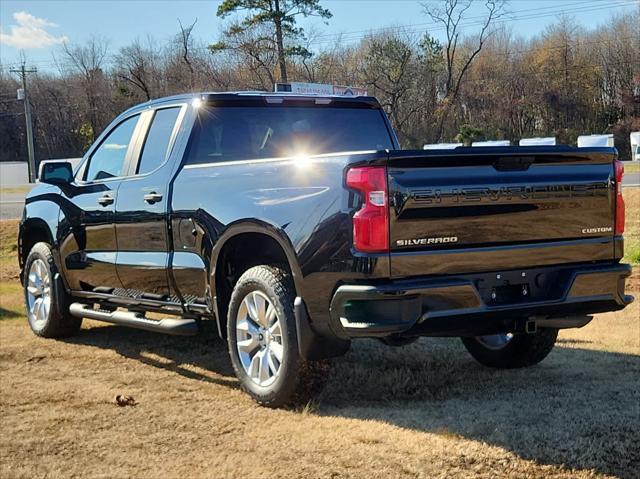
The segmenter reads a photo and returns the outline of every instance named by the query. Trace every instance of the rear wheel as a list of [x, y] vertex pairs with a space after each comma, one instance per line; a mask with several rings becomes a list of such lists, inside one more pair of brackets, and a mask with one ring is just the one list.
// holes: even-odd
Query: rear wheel
[[409, 336], [391, 335], [386, 337], [380, 338], [380, 341], [384, 344], [395, 347], [403, 347], [411, 344], [417, 341], [420, 338], [417, 336]]
[[32, 330], [36, 335], [48, 338], [66, 337], [75, 334], [80, 328], [83, 319], [71, 316], [68, 311], [70, 302], [67, 293], [61, 288], [60, 281], [56, 281], [56, 277], [59, 273], [54, 262], [50, 247], [47, 243], [39, 242], [34, 245], [29, 254], [25, 263], [24, 289], [26, 310], [29, 324]]
[[242, 388], [260, 404], [271, 407], [278, 407], [306, 400], [313, 389], [308, 381], [313, 378], [312, 369], [313, 364], [305, 361], [299, 355], [295, 320], [293, 308], [295, 293], [290, 275], [282, 269], [274, 266], [256, 266], [246, 271], [238, 280], [232, 293], [229, 305], [227, 326], [228, 344], [231, 361]]
[[558, 329], [546, 328], [531, 334], [520, 334], [508, 333], [493, 335], [461, 338], [466, 348], [473, 357], [482, 364], [489, 367], [504, 369], [528, 367], [541, 362], [550, 353], [554, 346], [558, 333]]

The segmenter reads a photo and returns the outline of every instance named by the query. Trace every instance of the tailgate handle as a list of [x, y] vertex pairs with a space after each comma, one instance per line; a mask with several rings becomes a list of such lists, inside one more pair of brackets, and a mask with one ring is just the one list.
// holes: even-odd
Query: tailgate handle
[[528, 169], [535, 160], [535, 157], [531, 156], [516, 156], [514, 157], [501, 157], [496, 160], [493, 165], [494, 168], [499, 171], [524, 171]]

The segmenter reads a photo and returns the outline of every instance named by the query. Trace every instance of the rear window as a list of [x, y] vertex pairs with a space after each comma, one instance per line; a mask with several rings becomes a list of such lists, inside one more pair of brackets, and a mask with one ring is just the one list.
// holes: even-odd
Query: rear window
[[187, 164], [198, 164], [211, 162], [321, 154], [348, 151], [392, 149], [392, 141], [381, 112], [377, 109], [318, 107], [274, 107], [210, 107], [202, 108], [190, 143]]

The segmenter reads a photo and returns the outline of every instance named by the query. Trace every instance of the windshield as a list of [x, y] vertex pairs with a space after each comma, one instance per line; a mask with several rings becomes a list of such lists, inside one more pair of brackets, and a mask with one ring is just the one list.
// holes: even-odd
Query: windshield
[[191, 164], [248, 159], [300, 156], [349, 151], [393, 149], [393, 143], [380, 109], [364, 108], [268, 106], [270, 107], [206, 107], [201, 110], [191, 139], [187, 163]]

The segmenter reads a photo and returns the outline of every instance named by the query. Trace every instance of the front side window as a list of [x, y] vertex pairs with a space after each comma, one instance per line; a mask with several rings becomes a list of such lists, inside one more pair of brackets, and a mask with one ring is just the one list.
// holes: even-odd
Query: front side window
[[86, 176], [87, 181], [101, 180], [116, 177], [122, 176], [128, 149], [133, 136], [134, 131], [140, 115], [134, 115], [121, 123], [113, 129], [93, 153], [90, 159]]
[[201, 109], [190, 143], [187, 164], [193, 164], [250, 159], [300, 156], [363, 150], [380, 150], [393, 148], [392, 140], [380, 110], [367, 108], [315, 107], [283, 106], [249, 107], [207, 107]]
[[144, 144], [138, 167], [137, 173], [142, 174], [154, 170], [163, 163], [166, 158], [171, 137], [180, 110], [180, 106], [171, 108], [159, 109], [155, 113]]

